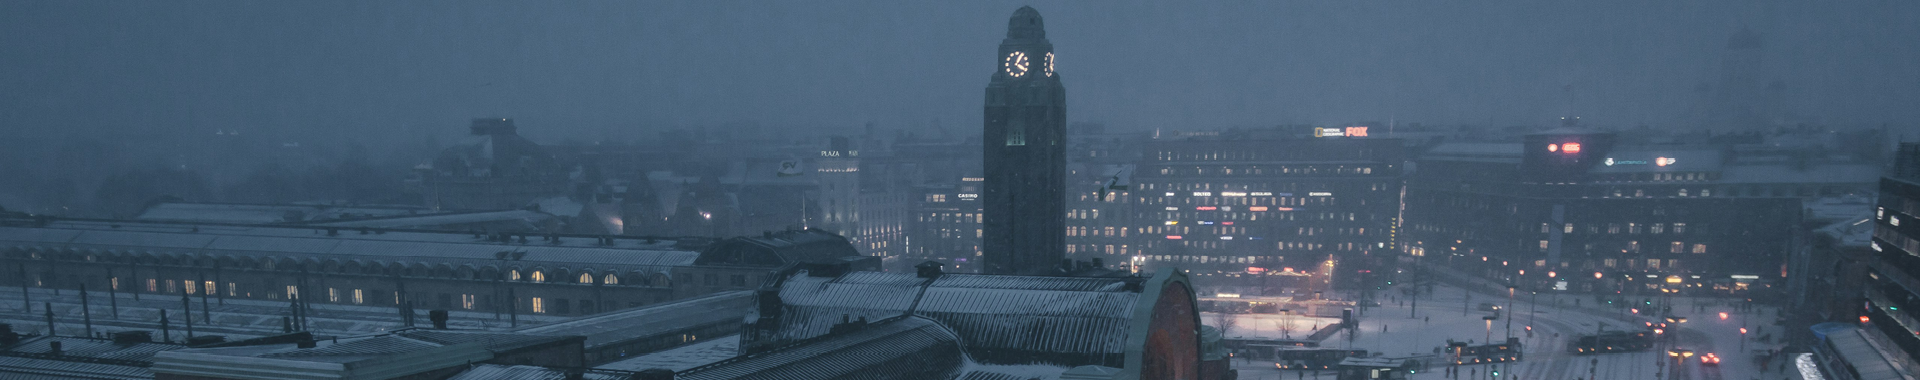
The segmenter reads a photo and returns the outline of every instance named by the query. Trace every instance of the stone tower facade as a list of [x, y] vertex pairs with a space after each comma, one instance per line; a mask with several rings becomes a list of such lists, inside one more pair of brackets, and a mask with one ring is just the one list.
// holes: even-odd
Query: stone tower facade
[[1053, 47], [1046, 38], [1041, 16], [1032, 7], [1021, 7], [1010, 18], [1008, 32], [995, 59], [995, 71], [986, 89], [983, 134], [982, 249], [984, 274], [1051, 274], [1064, 257], [1065, 235], [1065, 202], [1066, 134], [1065, 91], [1058, 74], [1053, 71]]

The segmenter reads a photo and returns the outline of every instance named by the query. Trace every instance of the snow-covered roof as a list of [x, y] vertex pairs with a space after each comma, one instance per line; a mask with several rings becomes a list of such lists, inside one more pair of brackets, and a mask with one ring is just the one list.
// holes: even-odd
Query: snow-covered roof
[[1522, 143], [1441, 143], [1430, 149], [1421, 156], [1422, 161], [1454, 161], [1477, 162], [1506, 163], [1519, 164], [1524, 150]]
[[611, 344], [616, 345], [715, 323], [738, 324], [754, 304], [753, 291], [734, 291], [713, 294], [705, 296], [609, 313], [563, 322], [521, 329], [519, 334], [574, 335], [586, 336], [585, 347], [590, 351]]
[[1886, 359], [1890, 357], [1897, 357], [1901, 352], [1883, 352], [1882, 348], [1867, 339], [1864, 331], [1856, 327], [1835, 331], [1831, 331], [1826, 334], [1826, 342], [1839, 357], [1857, 374], [1859, 379], [1914, 379], [1916, 374], [1908, 373], [1904, 368]]
[[958, 376], [966, 362], [957, 338], [951, 330], [932, 320], [915, 317], [902, 317], [860, 325], [848, 325], [850, 331], [809, 340], [763, 352], [742, 356], [676, 373], [676, 380], [737, 379], [836, 379], [855, 374], [871, 375], [874, 379], [948, 379]]
[[1742, 184], [1746, 183], [1759, 184], [1779, 183], [1785, 184], [1875, 184], [1883, 174], [1880, 166], [1873, 164], [1826, 164], [1812, 166], [1805, 168], [1798, 168], [1788, 165], [1736, 165], [1726, 167], [1719, 182], [1726, 184]]
[[1814, 232], [1833, 238], [1837, 246], [1848, 247], [1866, 247], [1871, 244], [1872, 236], [1876, 226], [1872, 212], [1863, 212], [1855, 217], [1841, 220], [1818, 229]]
[[1096, 278], [946, 274], [930, 279], [903, 273], [855, 272], [836, 277], [815, 277], [801, 271], [785, 279], [778, 292], [781, 305], [776, 328], [764, 339], [783, 340], [807, 339], [827, 334], [835, 324], [850, 318], [882, 319], [908, 314], [940, 321], [960, 336], [972, 358], [992, 364], [1027, 364], [1057, 360], [1037, 354], [1069, 356], [1070, 363], [1085, 360], [1099, 361], [1123, 353], [1130, 327], [1141, 298], [1140, 278]]
[[479, 364], [446, 380], [629, 380], [632, 374], [619, 372], [587, 370], [580, 373], [579, 377], [574, 377], [566, 370], [533, 366], [517, 365], [513, 366], [494, 364]]
[[75, 361], [7, 356], [0, 356], [0, 378], [45, 379], [91, 379], [114, 380], [145, 380], [154, 378], [152, 371], [148, 367], [138, 366]]
[[705, 339], [700, 342], [605, 364], [594, 368], [598, 369], [636, 371], [659, 368], [678, 372], [727, 359], [738, 355], [739, 334], [724, 337]]
[[676, 248], [676, 241], [660, 240], [650, 243], [620, 238], [614, 246], [599, 245], [593, 238], [562, 237], [558, 244], [537, 240], [524, 244], [491, 242], [462, 233], [383, 231], [379, 233], [363, 233], [347, 230], [330, 237], [323, 229], [311, 227], [202, 225], [108, 221], [60, 220], [42, 227], [24, 226], [0, 226], [0, 248], [33, 249], [75, 249], [110, 254], [202, 254], [220, 257], [290, 260], [361, 260], [393, 264], [450, 263], [457, 265], [463, 262], [477, 267], [501, 264], [495, 255], [503, 250], [524, 253], [513, 265], [526, 266], [549, 265], [554, 267], [597, 265], [599, 270], [644, 270], [666, 272], [659, 267], [690, 266], [698, 256], [697, 252]]
[[286, 223], [376, 217], [427, 214], [433, 212], [420, 207], [378, 206], [343, 206], [296, 204], [253, 204], [166, 202], [153, 205], [142, 211], [135, 219], [146, 220], [219, 223], [257, 224]]
[[546, 213], [528, 210], [505, 210], [500, 211], [465, 212], [414, 216], [402, 216], [309, 224], [313, 226], [332, 227], [412, 228], [429, 228], [443, 226], [466, 225], [485, 223], [498, 223], [514, 225], [524, 225], [527, 230], [537, 229], [540, 224], [556, 217]]

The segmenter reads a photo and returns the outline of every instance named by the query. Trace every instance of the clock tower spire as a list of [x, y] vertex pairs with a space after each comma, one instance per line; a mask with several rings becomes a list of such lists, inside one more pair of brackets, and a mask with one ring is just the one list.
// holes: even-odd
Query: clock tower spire
[[982, 240], [983, 272], [990, 274], [1054, 274], [1065, 255], [1065, 93], [1058, 74], [1054, 70], [1053, 46], [1046, 38], [1042, 17], [1032, 7], [1022, 7], [1015, 11], [1009, 21], [1008, 31], [998, 50], [994, 72], [986, 89], [983, 136], [983, 235]]

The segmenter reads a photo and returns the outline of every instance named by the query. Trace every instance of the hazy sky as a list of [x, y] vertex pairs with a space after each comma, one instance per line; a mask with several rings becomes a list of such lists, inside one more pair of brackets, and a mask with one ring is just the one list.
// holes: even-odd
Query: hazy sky
[[[656, 128], [749, 123], [782, 128], [877, 126], [923, 128], [936, 119], [953, 133], [977, 134], [983, 93], [1008, 16], [1021, 2], [627, 1], [386, 1], [348, 2], [0, 0], [0, 129], [60, 133], [137, 130], [149, 133], [209, 133], [216, 129], [308, 131], [385, 136], [461, 133], [472, 116], [517, 117], [524, 133], [549, 141], [563, 137], [640, 136]], [[1769, 10], [1758, 1], [1584, 0], [1496, 1], [1400, 0], [1205, 2], [1038, 2], [1068, 90], [1069, 118], [1128, 129], [1193, 128], [1380, 120], [1435, 123], [1541, 124], [1572, 111], [1597, 124], [1675, 126], [1697, 99], [1695, 85], [1714, 82], [1727, 37], [1746, 24], [1766, 36], [1768, 73], [1788, 86], [1787, 108], [1809, 120], [1839, 125], [1894, 123], [1905, 128], [1920, 113], [1920, 2], [1901, 0], [1785, 2]]]

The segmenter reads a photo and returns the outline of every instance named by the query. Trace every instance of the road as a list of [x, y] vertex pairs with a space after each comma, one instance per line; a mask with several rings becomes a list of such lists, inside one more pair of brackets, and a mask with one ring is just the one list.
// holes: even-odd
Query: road
[[[1679, 298], [1674, 301], [1676, 313], [1690, 320], [1665, 331], [1668, 344], [1646, 352], [1576, 355], [1566, 351], [1566, 343], [1577, 335], [1592, 334], [1603, 326], [1608, 330], [1627, 330], [1652, 320], [1592, 307], [1597, 301], [1592, 297], [1541, 294], [1538, 305], [1527, 303], [1527, 296], [1520, 292], [1512, 302], [1512, 335], [1521, 339], [1525, 347], [1525, 360], [1501, 365], [1504, 379], [1668, 379], [1673, 380], [1778, 379], [1791, 374], [1778, 372], [1779, 359], [1763, 372], [1751, 355], [1739, 353], [1741, 319], [1744, 315], [1755, 337], [1763, 332], [1778, 337], [1778, 325], [1760, 329], [1758, 321], [1773, 321], [1773, 309], [1758, 306], [1753, 313], [1743, 315], [1726, 300]], [[1384, 293], [1381, 307], [1368, 308], [1362, 313], [1359, 331], [1350, 340], [1345, 333], [1323, 342], [1323, 346], [1365, 349], [1392, 357], [1431, 355], [1448, 340], [1484, 342], [1490, 337], [1497, 342], [1509, 335], [1504, 318], [1489, 324], [1481, 318], [1490, 312], [1476, 310], [1480, 303], [1492, 303], [1506, 309], [1507, 294], [1473, 293], [1470, 297], [1464, 289], [1436, 284], [1432, 295], [1420, 295], [1417, 309], [1395, 289]], [[1243, 379], [1315, 378], [1311, 372], [1302, 374], [1274, 369], [1269, 362], [1235, 362]], [[1719, 366], [1701, 366], [1697, 356], [1687, 359], [1676, 370], [1666, 351], [1675, 347], [1693, 350], [1698, 355], [1713, 352], [1723, 359]], [[1486, 378], [1489, 365], [1461, 366], [1459, 378], [1469, 378], [1469, 373]], [[1444, 368], [1434, 367], [1414, 374], [1413, 379], [1446, 379]], [[1772, 347], [1749, 341], [1745, 346], [1748, 351]], [[1524, 334], [1529, 323], [1535, 328], [1532, 337]], [[1719, 320], [1718, 312], [1729, 312], [1728, 320]], [[1709, 305], [1695, 310], [1695, 301]], [[1322, 378], [1331, 378], [1333, 373], [1327, 371]], [[1583, 307], [1573, 307], [1576, 298]]]

